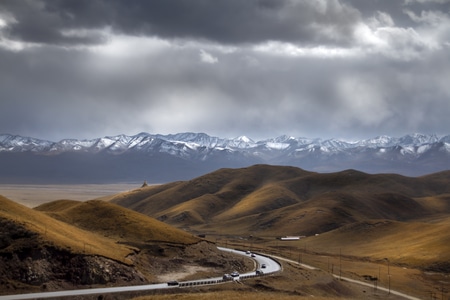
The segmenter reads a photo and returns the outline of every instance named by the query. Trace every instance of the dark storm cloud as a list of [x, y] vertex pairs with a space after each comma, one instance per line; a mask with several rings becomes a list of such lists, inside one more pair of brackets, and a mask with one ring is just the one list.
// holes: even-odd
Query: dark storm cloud
[[[73, 36], [64, 33], [64, 30], [79, 29], [94, 27], [100, 25], [104, 22], [89, 22], [83, 25], [79, 22], [87, 21], [91, 19], [89, 7], [92, 7], [97, 13], [102, 9], [96, 5], [93, 0], [85, 9], [84, 14], [80, 11], [75, 11], [81, 15], [73, 15], [71, 7], [76, 7], [72, 1], [23, 1], [6, 0], [0, 2], [0, 13], [2, 12], [14, 20], [7, 28], [7, 35], [11, 38], [33, 43], [56, 44], [93, 44], [103, 42], [102, 36], [92, 33], [82, 36]], [[68, 9], [64, 9], [64, 2], [68, 5]]]
[[279, 0], [267, 1], [201, 0], [121, 1], [6, 1], [0, 1], [0, 131], [51, 139], [71, 138], [88, 138], [122, 133], [133, 134], [143, 131], [162, 133], [197, 131], [225, 137], [232, 137], [244, 134], [256, 139], [288, 134], [295, 136], [365, 138], [384, 134], [397, 136], [413, 132], [448, 134], [450, 88], [447, 81], [450, 76], [450, 20], [448, 2], [397, 1]]
[[335, 44], [348, 43], [352, 38], [353, 27], [358, 18], [358, 12], [350, 7], [336, 0], [320, 1], [240, 0], [217, 0], [213, 1], [195, 0], [129, 0], [79, 0], [29, 1], [25, 6], [23, 1], [6, 0], [0, 3], [0, 7], [12, 14], [17, 22], [10, 25], [9, 34], [13, 37], [32, 42], [56, 44], [91, 43], [102, 42], [101, 36], [89, 33], [84, 36], [74, 36], [66, 33], [75, 30], [110, 27], [117, 32], [134, 35], [152, 35], [164, 38], [176, 38], [208, 40], [220, 43], [256, 43], [268, 40], [293, 41], [306, 44], [317, 43]]

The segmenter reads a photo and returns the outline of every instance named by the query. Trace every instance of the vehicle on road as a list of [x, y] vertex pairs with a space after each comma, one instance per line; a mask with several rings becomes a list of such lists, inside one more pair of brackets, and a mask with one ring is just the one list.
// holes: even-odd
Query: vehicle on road
[[252, 257], [256, 257], [256, 255], [252, 253], [251, 256]]
[[262, 264], [261, 267], [262, 268], [266, 268], [266, 264]]
[[256, 275], [263, 275], [264, 273], [262, 270], [258, 269], [256, 271]]
[[240, 274], [236, 271], [234, 271], [230, 274], [231, 276], [232, 277], [239, 277]]
[[175, 286], [179, 285], [178, 281], [170, 281], [166, 283], [168, 284], [166, 285], [171, 286]]
[[233, 277], [229, 274], [224, 274], [222, 278], [224, 280], [232, 280]]

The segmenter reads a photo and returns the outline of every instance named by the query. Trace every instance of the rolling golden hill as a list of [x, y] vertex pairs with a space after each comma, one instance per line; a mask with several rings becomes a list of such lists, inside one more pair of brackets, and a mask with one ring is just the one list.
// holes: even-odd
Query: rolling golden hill
[[[129, 264], [130, 262], [125, 257], [134, 251], [130, 246], [117, 244], [115, 240], [99, 235], [87, 230], [62, 222], [43, 213], [18, 204], [6, 198], [0, 196], [0, 218], [4, 221], [21, 228], [34, 237], [33, 241], [36, 246], [51, 246], [59, 249], [63, 249], [72, 253], [83, 254], [87, 253], [99, 255]], [[11, 239], [9, 245], [4, 245], [2, 251], [13, 251], [18, 244], [19, 239]], [[28, 242], [25, 238], [24, 243]]]
[[[294, 167], [259, 165], [241, 169], [222, 169], [191, 180], [141, 188], [127, 193], [112, 196], [109, 201], [143, 213], [178, 227], [187, 228], [193, 232], [215, 235], [230, 235], [271, 237], [290, 235], [307, 236], [314, 237], [320, 249], [333, 248], [344, 245], [358, 249], [359, 256], [394, 257], [389, 245], [389, 241], [397, 241], [396, 249], [401, 249], [404, 256], [396, 256], [399, 263], [407, 262], [415, 265], [438, 264], [448, 258], [443, 252], [450, 253], [450, 244], [446, 235], [450, 213], [450, 172], [442, 172], [420, 177], [407, 177], [394, 174], [368, 174], [353, 170], [324, 174], [309, 172]], [[377, 235], [366, 235], [362, 224], [368, 223], [385, 224]], [[420, 251], [432, 251], [432, 255], [422, 255]], [[423, 232], [418, 235], [418, 228], [423, 228]], [[367, 242], [365, 248], [359, 245]]]
[[54, 290], [105, 284], [124, 285], [158, 282], [158, 275], [182, 268], [183, 263], [195, 265], [218, 263], [217, 269], [227, 271], [232, 264], [246, 265], [234, 258], [227, 258], [213, 246], [193, 235], [147, 216], [114, 204], [98, 200], [83, 202], [67, 200], [59, 200], [42, 205], [36, 209], [32, 209], [0, 196], [0, 293], [27, 291]]
[[[319, 233], [334, 229], [354, 221], [369, 219], [386, 219], [399, 221], [417, 219], [436, 214], [436, 208], [432, 207], [436, 197], [446, 200], [441, 196], [450, 193], [450, 185], [446, 184], [448, 173], [417, 178], [413, 178], [392, 174], [382, 174], [372, 175], [352, 170], [335, 173], [323, 174], [308, 172], [293, 167], [258, 165], [241, 169], [222, 169], [188, 181], [145, 187], [126, 193], [113, 196], [108, 200], [112, 202], [162, 220], [167, 223], [181, 227], [219, 228], [221, 232], [235, 229], [220, 228], [221, 224], [239, 220], [240, 230], [234, 233], [241, 234], [259, 230], [257, 224], [267, 223], [261, 230], [289, 234], [306, 234]], [[302, 230], [305, 216], [310, 221], [313, 213], [321, 216], [316, 219], [325, 219], [323, 225], [318, 224], [308, 225], [312, 230]], [[287, 228], [297, 226], [296, 232], [286, 232]], [[450, 212], [445, 204], [440, 205], [445, 208], [444, 213]], [[291, 227], [285, 222], [294, 223]], [[328, 218], [323, 218], [324, 213]]]
[[193, 244], [200, 240], [193, 235], [162, 222], [132, 210], [110, 203], [98, 200], [94, 200], [83, 202], [67, 200], [59, 200], [38, 206], [35, 210], [43, 212], [56, 219], [81, 229], [114, 239], [123, 243], [153, 243], [160, 242], [180, 244]]

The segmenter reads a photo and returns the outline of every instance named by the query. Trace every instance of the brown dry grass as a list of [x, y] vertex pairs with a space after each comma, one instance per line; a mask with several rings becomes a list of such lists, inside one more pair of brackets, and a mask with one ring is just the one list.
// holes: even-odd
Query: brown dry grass
[[[317, 249], [334, 251], [344, 247], [349, 255], [368, 257], [375, 260], [387, 257], [393, 261], [414, 267], [424, 267], [450, 261], [450, 248], [448, 219], [450, 215], [450, 195], [449, 172], [414, 178], [391, 174], [372, 175], [352, 170], [326, 174], [311, 173], [296, 168], [258, 165], [247, 168], [219, 170], [192, 180], [136, 190], [129, 193], [112, 197], [111, 201], [155, 217], [162, 217], [167, 223], [196, 232], [214, 235], [268, 236], [301, 235], [312, 236], [320, 234], [315, 240]], [[373, 224], [385, 224], [379, 228]]]
[[[318, 236], [305, 239], [303, 243], [307, 243], [313, 251], [323, 253], [338, 253], [340, 249], [348, 255], [368, 258], [372, 260], [381, 260], [388, 258], [395, 263], [418, 268], [426, 268], [438, 262], [450, 262], [450, 236], [448, 233], [450, 230], [450, 216], [445, 219], [436, 223], [412, 222], [402, 222], [379, 220], [366, 221], [352, 224], [341, 228]], [[296, 246], [300, 246], [300, 241]]]
[[[253, 234], [254, 240], [248, 241], [246, 247], [259, 245], [267, 250], [275, 250], [295, 259], [300, 255], [326, 270], [329, 270], [329, 259], [336, 269], [337, 259], [341, 251], [346, 276], [381, 275], [382, 284], [386, 284], [386, 276], [382, 275], [389, 259], [393, 275], [393, 287], [425, 297], [428, 290], [436, 290], [434, 283], [426, 280], [428, 273], [413, 268], [430, 268], [450, 261], [450, 198], [449, 171], [419, 178], [412, 178], [388, 174], [369, 175], [351, 170], [329, 174], [320, 174], [305, 172], [295, 168], [255, 166], [237, 170], [223, 169], [189, 181], [137, 189], [126, 193], [103, 198], [155, 217], [164, 217], [168, 223], [189, 228], [194, 231], [215, 235], [220, 242], [233, 236], [247, 237]], [[311, 237], [287, 245], [275, 240], [275, 236], [307, 234]], [[70, 204], [61, 204], [58, 210], [59, 218], [67, 217], [63, 212]], [[443, 274], [439, 280], [450, 281]]]
[[[273, 212], [272, 215], [279, 215], [282, 208], [290, 212], [319, 207], [343, 211], [344, 217], [353, 216], [357, 219], [371, 218], [400, 220], [416, 218], [430, 212], [427, 206], [412, 198], [437, 196], [444, 193], [450, 193], [450, 185], [445, 185], [440, 177], [412, 178], [389, 174], [371, 175], [351, 170], [328, 174], [317, 174], [290, 167], [281, 167], [257, 165], [249, 168], [220, 170], [189, 181], [138, 189], [131, 192], [110, 197], [110, 201], [154, 217], [167, 216], [166, 222], [180, 226], [192, 226], [191, 222], [207, 222], [209, 227], [220, 225], [224, 221], [245, 216], [251, 216]], [[193, 217], [183, 220], [178, 217], [182, 212], [188, 212]], [[250, 231], [248, 227], [242, 227], [242, 231]], [[303, 225], [297, 221], [297, 225]]]
[[198, 242], [198, 238], [193, 235], [141, 214], [110, 203], [97, 200], [83, 202], [68, 200], [62, 200], [44, 204], [36, 209], [31, 209], [0, 196], [0, 217], [6, 218], [24, 225], [27, 229], [38, 234], [43, 245], [52, 245], [58, 248], [69, 250], [70, 252], [104, 256], [127, 264], [132, 263], [125, 257], [134, 252], [134, 248], [126, 245], [127, 244], [153, 242], [164, 242], [180, 244], [192, 244]]
[[[395, 262], [382, 259], [376, 260], [369, 257], [353, 256], [349, 255], [346, 251], [345, 244], [341, 244], [342, 248], [334, 249], [327, 252], [317, 252], [313, 240], [309, 238], [298, 242], [283, 242], [270, 239], [255, 238], [245, 241], [239, 239], [227, 240], [228, 247], [247, 249], [257, 252], [267, 253], [316, 267], [326, 272], [338, 276], [346, 277], [365, 282], [374, 287], [374, 282], [366, 281], [365, 276], [370, 276], [378, 278], [377, 286], [387, 288], [390, 282], [391, 289], [402, 292], [420, 299], [428, 299], [431, 292], [440, 295], [441, 288], [448, 289], [448, 283], [450, 278], [450, 274], [433, 272], [428, 272], [413, 268], [408, 268]], [[342, 296], [342, 298], [349, 299], [370, 299], [368, 293], [365, 297], [359, 298], [358, 297]], [[294, 264], [282, 261], [285, 270]], [[381, 297], [375, 299], [387, 299], [387, 294], [380, 291]], [[294, 274], [288, 274], [295, 280], [302, 280]], [[361, 287], [367, 291], [373, 291], [373, 288]], [[352, 286], [352, 290], [357, 290], [359, 286]], [[221, 244], [226, 243], [222, 240], [218, 240]], [[316, 296], [321, 294], [316, 292]]]
[[147, 216], [114, 204], [98, 200], [93, 200], [85, 202], [62, 200], [41, 205], [35, 209], [44, 212], [55, 218], [67, 223], [92, 232], [96, 232], [104, 236], [107, 236], [119, 241], [130, 242], [164, 242], [184, 244], [193, 244], [200, 240], [193, 235]]
[[132, 252], [131, 248], [124, 245], [117, 244], [116, 240], [107, 238], [86, 230], [81, 229], [66, 223], [57, 220], [43, 213], [18, 204], [6, 198], [0, 196], [0, 217], [6, 218], [24, 225], [29, 230], [38, 234], [42, 243], [69, 250], [74, 253], [83, 253], [101, 255], [119, 261], [126, 263], [130, 263], [125, 257]]
[[[300, 300], [305, 299], [311, 299], [311, 296], [285, 295], [279, 293], [263, 292], [253, 292], [231, 291], [223, 291], [221, 292], [211, 292], [188, 294], [181, 294], [159, 295], [145, 296], [134, 298], [134, 300], [148, 300], [153, 299], [158, 300], [175, 299], [182, 300], [211, 299], [219, 299], [240, 300], [244, 299], [249, 300], [291, 300], [296, 299]], [[326, 300], [345, 299], [349, 298], [331, 297], [314, 297], [315, 300]]]

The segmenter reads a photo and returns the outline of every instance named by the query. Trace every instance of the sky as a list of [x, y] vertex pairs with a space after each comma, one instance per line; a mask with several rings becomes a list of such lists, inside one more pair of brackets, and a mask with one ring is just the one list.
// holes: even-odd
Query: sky
[[351, 140], [387, 135], [397, 137], [412, 133], [447, 135], [450, 131], [450, 0], [151, 0], [0, 0], [0, 132], [56, 141], [67, 138], [87, 139], [121, 134], [132, 135], [142, 132], [165, 134], [185, 132], [202, 132], [225, 139], [243, 135], [258, 140], [284, 135], [315, 138], [337, 138]]

